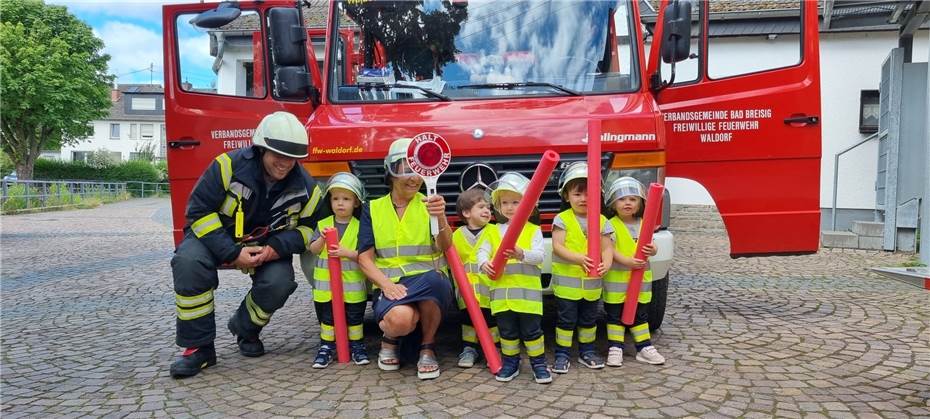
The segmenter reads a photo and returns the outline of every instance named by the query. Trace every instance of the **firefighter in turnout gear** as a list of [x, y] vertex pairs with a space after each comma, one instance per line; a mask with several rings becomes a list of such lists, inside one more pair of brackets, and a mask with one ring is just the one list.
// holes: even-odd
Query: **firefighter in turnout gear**
[[214, 290], [219, 286], [217, 269], [223, 265], [230, 265], [251, 274], [252, 287], [228, 322], [228, 330], [237, 337], [240, 354], [255, 357], [264, 355], [264, 347], [258, 336], [275, 311], [281, 307], [297, 287], [291, 255], [305, 252], [317, 222], [321, 189], [296, 161], [308, 155], [309, 140], [306, 130], [294, 115], [284, 112], [276, 112], [265, 117], [254, 132], [252, 146], [219, 155], [204, 172], [191, 193], [186, 211], [185, 236], [171, 261], [177, 310], [176, 344], [187, 349], [170, 367], [171, 375], [176, 378], [196, 375], [204, 368], [216, 363], [214, 344], [215, 337]]

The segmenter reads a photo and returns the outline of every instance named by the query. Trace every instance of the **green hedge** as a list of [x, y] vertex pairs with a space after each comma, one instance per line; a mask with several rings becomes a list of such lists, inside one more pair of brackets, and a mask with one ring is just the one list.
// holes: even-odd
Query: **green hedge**
[[34, 169], [34, 179], [41, 180], [71, 180], [114, 181], [129, 181], [164, 182], [161, 171], [154, 165], [145, 161], [128, 161], [104, 167], [93, 167], [82, 162], [68, 162], [40, 159], [36, 163]]

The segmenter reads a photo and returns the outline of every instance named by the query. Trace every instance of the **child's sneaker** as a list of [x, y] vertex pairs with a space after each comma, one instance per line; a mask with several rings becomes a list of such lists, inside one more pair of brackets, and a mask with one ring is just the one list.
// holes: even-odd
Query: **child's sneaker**
[[470, 368], [474, 366], [478, 357], [478, 353], [474, 347], [466, 346], [461, 353], [458, 358], [458, 366], [464, 368]]
[[606, 365], [613, 367], [618, 367], [622, 366], [623, 356], [623, 352], [622, 348], [618, 347], [610, 347], [608, 351], [608, 357], [607, 355]]
[[370, 363], [370, 359], [365, 344], [361, 341], [350, 341], [351, 360], [357, 365], [366, 365]]
[[636, 360], [642, 362], [654, 365], [660, 365], [665, 363], [665, 359], [654, 347], [650, 345], [645, 347], [637, 353]]
[[530, 358], [530, 362], [533, 370], [535, 382], [540, 384], [544, 384], [551, 383], [553, 380], [548, 366], [546, 362], [545, 356], [539, 356]]
[[570, 366], [570, 358], [568, 354], [564, 353], [556, 353], [555, 360], [552, 368], [552, 372], [563, 374], [568, 373]]
[[586, 351], [579, 354], [579, 359], [578, 359], [581, 364], [589, 368], [594, 369], [600, 369], [604, 367], [604, 361], [596, 352], [592, 351]]
[[318, 369], [322, 369], [328, 367], [331, 363], [333, 358], [334, 352], [334, 348], [326, 344], [321, 345], [319, 350], [314, 361], [312, 368]]
[[520, 357], [516, 356], [505, 356], [503, 359], [503, 363], [502, 367], [496, 375], [495, 377], [497, 381], [504, 382], [509, 382], [519, 375], [520, 361]]

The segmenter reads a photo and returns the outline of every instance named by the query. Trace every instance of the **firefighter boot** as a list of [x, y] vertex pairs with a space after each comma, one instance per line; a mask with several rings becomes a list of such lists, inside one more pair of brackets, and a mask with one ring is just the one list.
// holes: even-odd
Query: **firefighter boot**
[[227, 325], [230, 332], [237, 337], [237, 343], [239, 347], [239, 351], [243, 356], [250, 357], [259, 357], [265, 354], [263, 344], [258, 337], [251, 339], [243, 337], [239, 331], [240, 331], [235, 313], [229, 320]]
[[199, 348], [188, 348], [170, 365], [170, 373], [173, 378], [183, 378], [197, 375], [203, 369], [216, 364], [216, 357], [214, 345], [210, 344]]

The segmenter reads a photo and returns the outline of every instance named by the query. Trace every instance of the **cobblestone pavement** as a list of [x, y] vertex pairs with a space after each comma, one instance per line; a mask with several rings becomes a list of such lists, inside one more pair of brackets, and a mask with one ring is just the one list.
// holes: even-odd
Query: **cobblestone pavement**
[[[388, 417], [393, 416], [553, 417], [624, 416], [655, 417], [705, 416], [710, 417], [899, 417], [930, 416], [930, 292], [869, 274], [867, 267], [899, 264], [909, 257], [878, 252], [826, 250], [812, 256], [730, 260], [726, 254], [727, 242], [719, 233], [682, 231], [677, 234], [676, 263], [671, 276], [669, 306], [662, 329], [654, 335], [656, 345], [669, 361], [662, 367], [637, 363], [628, 351], [622, 368], [589, 371], [576, 366], [549, 386], [533, 384], [528, 366], [513, 383], [498, 383], [483, 368], [461, 369], [454, 366], [459, 343], [454, 325], [443, 329], [439, 353], [444, 372], [437, 381], [419, 382], [411, 365], [390, 374], [374, 366], [335, 365], [323, 371], [310, 368], [318, 344], [308, 287], [304, 282], [262, 335], [269, 354], [257, 359], [240, 357], [232, 337], [220, 332], [217, 344], [219, 363], [194, 378], [178, 381], [169, 378], [166, 368], [175, 355], [173, 294], [168, 263], [172, 249], [167, 200], [147, 199], [108, 205], [97, 209], [2, 217], [2, 348], [0, 413], [6, 418], [25, 416], [186, 416], [211, 417], [250, 416]], [[248, 289], [247, 276], [224, 270], [216, 296], [218, 321], [225, 321]], [[373, 356], [376, 352], [375, 325], [367, 324], [368, 346]]]

